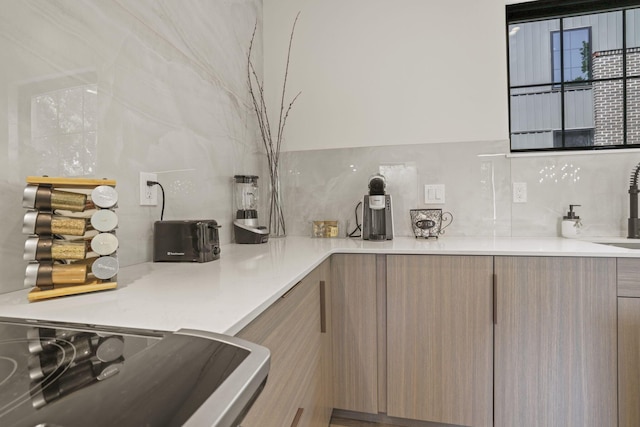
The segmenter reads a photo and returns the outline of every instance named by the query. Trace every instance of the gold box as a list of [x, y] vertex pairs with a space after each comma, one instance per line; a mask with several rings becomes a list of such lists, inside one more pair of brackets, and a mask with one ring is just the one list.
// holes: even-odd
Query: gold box
[[312, 237], [321, 238], [331, 238], [338, 237], [339, 233], [338, 220], [327, 220], [323, 221], [312, 221]]

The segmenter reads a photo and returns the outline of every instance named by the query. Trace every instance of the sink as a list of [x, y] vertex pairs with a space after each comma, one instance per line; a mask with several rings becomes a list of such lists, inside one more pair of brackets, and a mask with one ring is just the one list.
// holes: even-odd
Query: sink
[[640, 241], [629, 241], [627, 242], [595, 242], [595, 243], [607, 245], [617, 247], [623, 248], [630, 249], [640, 250]]

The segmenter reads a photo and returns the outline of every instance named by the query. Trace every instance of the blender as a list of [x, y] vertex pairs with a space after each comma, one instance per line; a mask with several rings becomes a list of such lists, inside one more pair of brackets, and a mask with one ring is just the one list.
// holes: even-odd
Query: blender
[[264, 243], [268, 241], [269, 231], [267, 227], [259, 225], [257, 212], [258, 194], [258, 176], [252, 175], [234, 175], [234, 202], [236, 210], [236, 215], [233, 223], [234, 229], [235, 242], [241, 244], [251, 244]]

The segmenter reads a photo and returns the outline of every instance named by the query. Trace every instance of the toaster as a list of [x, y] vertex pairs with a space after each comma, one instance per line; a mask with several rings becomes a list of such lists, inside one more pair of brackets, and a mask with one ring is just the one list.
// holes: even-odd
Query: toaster
[[170, 221], [158, 221], [154, 223], [153, 246], [153, 262], [197, 262], [201, 263], [215, 260], [220, 257], [220, 247], [218, 230], [219, 226], [215, 220], [174, 220]]

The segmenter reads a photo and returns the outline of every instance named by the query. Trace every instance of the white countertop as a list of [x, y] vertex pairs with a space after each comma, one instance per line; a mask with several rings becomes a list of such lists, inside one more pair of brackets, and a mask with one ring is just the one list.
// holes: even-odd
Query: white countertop
[[567, 256], [610, 257], [640, 257], [640, 250], [631, 250], [565, 238], [477, 238], [444, 236], [438, 239], [397, 238], [384, 242], [371, 242], [358, 239], [315, 239], [303, 237], [272, 238], [267, 244], [251, 245], [222, 245], [221, 259], [206, 263], [145, 263], [124, 268], [118, 274], [118, 289], [30, 303], [27, 299], [28, 289], [0, 295], [0, 316], [53, 321], [170, 331], [182, 328], [190, 328], [234, 335], [330, 255], [336, 253], [425, 254], [461, 255]]

